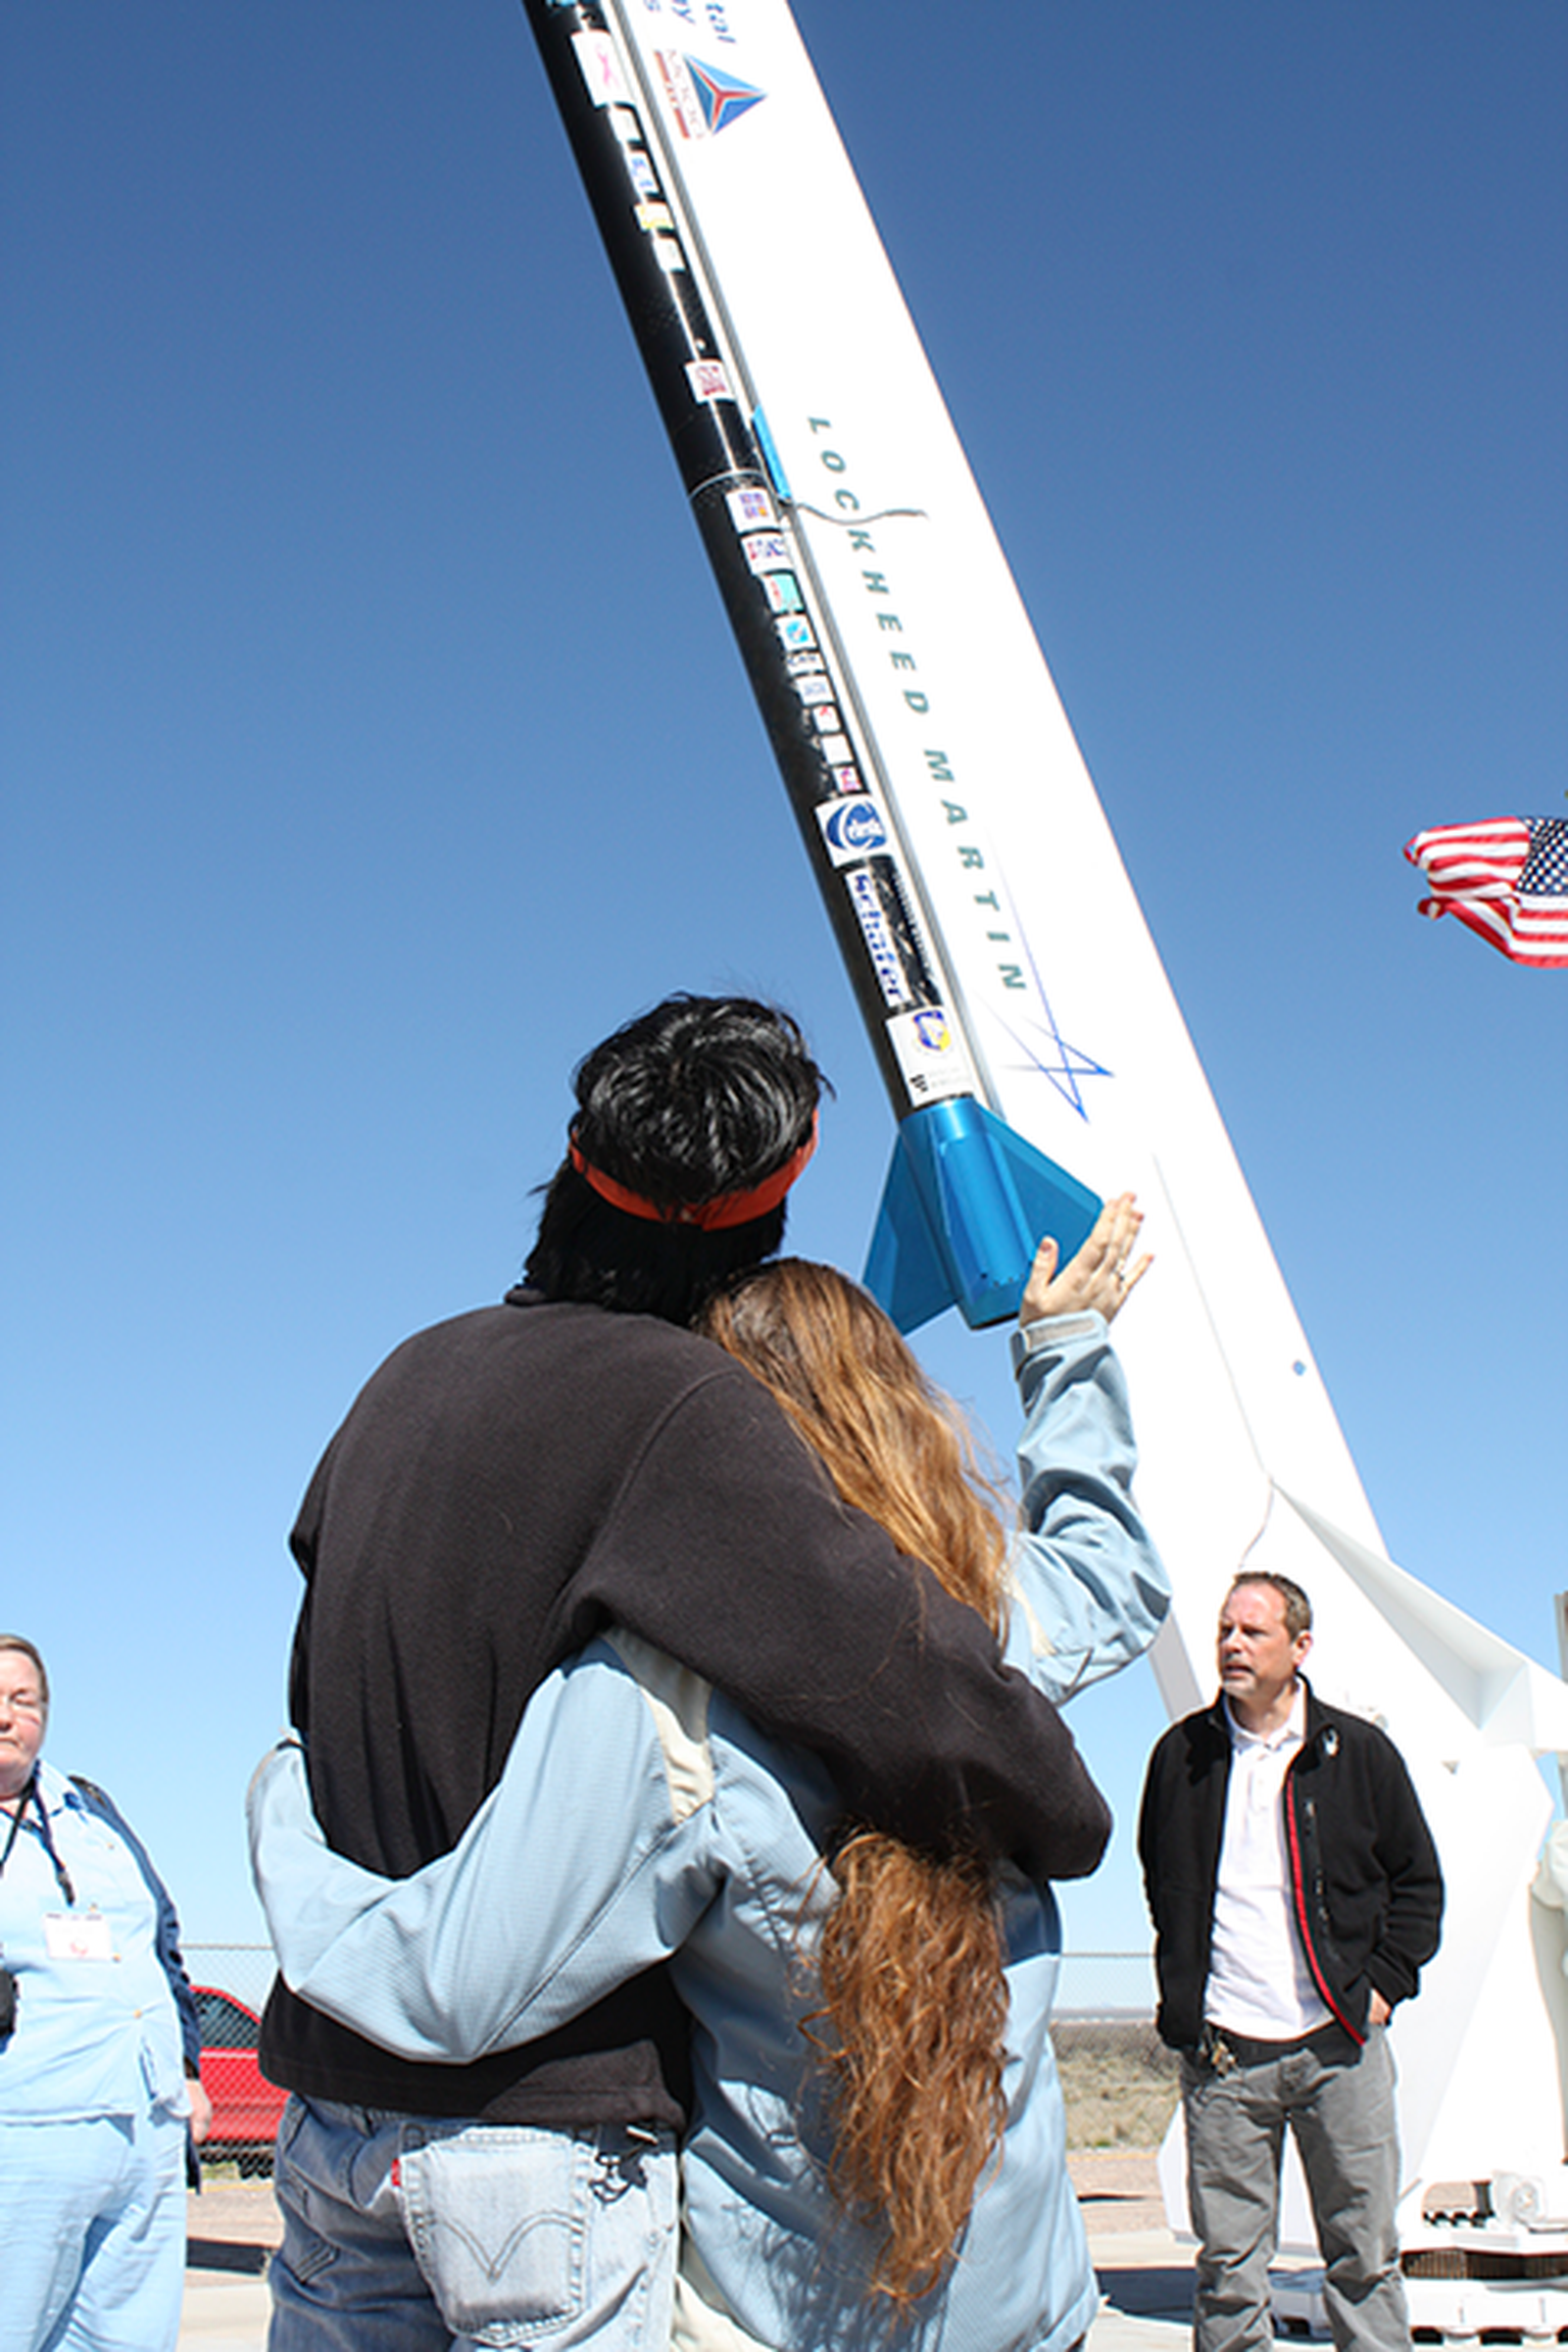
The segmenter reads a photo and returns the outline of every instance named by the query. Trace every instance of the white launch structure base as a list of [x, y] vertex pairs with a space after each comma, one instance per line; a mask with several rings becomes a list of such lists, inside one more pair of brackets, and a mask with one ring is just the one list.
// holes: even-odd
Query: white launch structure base
[[[1452, 2277], [1406, 2276], [1405, 2289], [1413, 2340], [1420, 2344], [1475, 2344], [1479, 2342], [1545, 2345], [1562, 2341], [1566, 2315], [1562, 2285], [1537, 2284], [1527, 2276], [1478, 2283], [1462, 2281], [1456, 2269]], [[1329, 2337], [1321, 2290], [1322, 2271], [1303, 2269], [1298, 2272], [1281, 2271], [1271, 2278], [1271, 2303], [1276, 2337]], [[1502, 2257], [1529, 2263], [1528, 2248], [1508, 2249], [1501, 2240], [1488, 2239], [1485, 2245], [1462, 2249], [1462, 2256]], [[1427, 2258], [1436, 2264], [1446, 2259], [1440, 2249]]]
[[[887, 998], [886, 1026], [913, 1102], [975, 1094], [1031, 1144], [1102, 1195], [1137, 1188], [1157, 1268], [1116, 1327], [1139, 1422], [1141, 1501], [1174, 1579], [1174, 1608], [1153, 1662], [1173, 1716], [1212, 1696], [1214, 1629], [1223, 1592], [1242, 1566], [1284, 1572], [1310, 1592], [1317, 1621], [1311, 1674], [1320, 1696], [1382, 1724], [1405, 1756], [1440, 1848], [1448, 1892], [1444, 1947], [1393, 2037], [1400, 2073], [1401, 2238], [1419, 2328], [1443, 2339], [1568, 2337], [1568, 2198], [1564, 2194], [1564, 1875], [1533, 1893], [1551, 1808], [1537, 1757], [1568, 1751], [1568, 1687], [1393, 1565], [1025, 612], [785, 0], [605, 0], [599, 7], [527, 0], [545, 31], [567, 23], [588, 100], [620, 148], [611, 232], [647, 239], [647, 254], [711, 319], [715, 348], [689, 366], [690, 409], [668, 419], [676, 443], [706, 402], [730, 401], [766, 444], [777, 527], [742, 539], [839, 762], [816, 817], [829, 832], [843, 809], [897, 848], [914, 899], [909, 927], [944, 991], [935, 1010], [904, 1002], [907, 966], [865, 890], [854, 902]], [[1311, 2247], [1298, 2188], [1285, 2213], [1285, 2242]], [[1501, 1513], [1495, 1551], [1476, 1575], [1507, 1576], [1509, 1540]]]

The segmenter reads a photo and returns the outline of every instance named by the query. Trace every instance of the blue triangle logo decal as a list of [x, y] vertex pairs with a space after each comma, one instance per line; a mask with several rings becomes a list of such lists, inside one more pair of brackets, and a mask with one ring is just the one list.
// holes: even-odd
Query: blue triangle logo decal
[[767, 95], [763, 90], [740, 81], [688, 56], [685, 60], [710, 132], [718, 132]]

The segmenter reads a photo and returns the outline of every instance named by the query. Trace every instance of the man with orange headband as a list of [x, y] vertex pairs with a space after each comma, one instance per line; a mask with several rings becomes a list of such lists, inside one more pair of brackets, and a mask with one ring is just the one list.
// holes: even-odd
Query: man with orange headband
[[[562, 1659], [613, 1621], [719, 1686], [768, 1731], [819, 1754], [854, 1814], [923, 1845], [1013, 1857], [1038, 1880], [1083, 1876], [1101, 1857], [1109, 1818], [1054, 1708], [1001, 1663], [987, 1627], [834, 1495], [773, 1400], [732, 1358], [686, 1328], [720, 1283], [779, 1249], [788, 1191], [813, 1151], [821, 1077], [789, 1017], [749, 1000], [674, 997], [615, 1033], [580, 1064], [568, 1152], [549, 1189], [522, 1289], [409, 1340], [371, 1376], [315, 1473], [290, 1541], [307, 1586], [292, 1657], [291, 1713], [306, 1741], [315, 1807], [332, 1846], [362, 1866], [401, 1878], [452, 1847], [498, 1779], [528, 1695]], [[687, 2029], [662, 1970], [639, 1975], [549, 2038], [464, 2066], [402, 2061], [275, 1985], [263, 2028], [263, 2068], [292, 2093], [277, 2138], [276, 2181], [286, 2231], [273, 2267], [272, 2352], [444, 2352], [459, 2342], [641, 2345], [654, 2270], [673, 2248], [674, 2134], [683, 2121]]]

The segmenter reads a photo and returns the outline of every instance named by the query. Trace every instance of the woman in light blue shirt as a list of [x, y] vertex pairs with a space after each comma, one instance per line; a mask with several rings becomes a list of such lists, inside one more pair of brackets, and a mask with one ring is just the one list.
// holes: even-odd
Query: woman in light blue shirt
[[[285, 1978], [311, 2002], [411, 2057], [462, 2059], [543, 2033], [632, 1973], [667, 1957], [693, 2021], [694, 2115], [682, 2155], [685, 2230], [673, 2341], [694, 2351], [1066, 2352], [1086, 2330], [1098, 2298], [1065, 2161], [1064, 2114], [1047, 2028], [1059, 1963], [1059, 1922], [1051, 1890], [843, 1831], [835, 1788], [816, 1760], [769, 1739], [693, 1674], [624, 1634], [610, 1633], [551, 1677], [531, 1700], [502, 1779], [452, 1854], [396, 1883], [331, 1855], [314, 1822], [299, 1749], [275, 1750], [252, 1786], [252, 1857]], [[964, 1466], [953, 1416], [873, 1302], [833, 1271], [788, 1261], [748, 1275], [718, 1306], [709, 1329], [772, 1390], [840, 1489], [998, 1623], [1007, 1659], [1057, 1698], [1128, 1662], [1154, 1638], [1169, 1589], [1131, 1501], [1132, 1440], [1121, 1377], [1105, 1329], [1142, 1268], [1127, 1269], [1138, 1217], [1124, 1199], [1060, 1276], [1046, 1244], [1027, 1294], [1013, 1353], [1027, 1417], [1021, 1451], [1026, 1526], [1007, 1546]]]
[[140, 1842], [99, 1788], [62, 1775], [40, 1755], [48, 1715], [48, 1681], [39, 1651], [21, 1636], [0, 1635], [0, 2309], [8, 2348], [134, 2346], [134, 2352], [171, 2352], [177, 2339], [183, 2289], [187, 2130], [202, 2137], [211, 2114], [199, 2078], [200, 2027], [179, 1952], [174, 1910]]

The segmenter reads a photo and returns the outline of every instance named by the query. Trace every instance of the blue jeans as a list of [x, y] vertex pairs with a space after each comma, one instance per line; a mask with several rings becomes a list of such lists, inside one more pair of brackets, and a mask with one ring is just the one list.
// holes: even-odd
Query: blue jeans
[[571, 2132], [389, 2113], [290, 2096], [277, 2136], [273, 2178], [285, 2232], [270, 2270], [273, 2304], [269, 2352], [453, 2352], [454, 2347], [508, 2347], [565, 2352], [590, 2344], [610, 2352], [663, 2352], [668, 2340], [676, 2236], [676, 2161], [671, 2133], [649, 2127], [596, 2127]]

